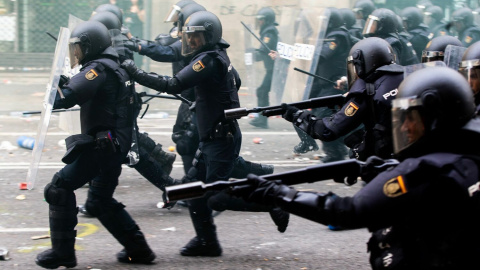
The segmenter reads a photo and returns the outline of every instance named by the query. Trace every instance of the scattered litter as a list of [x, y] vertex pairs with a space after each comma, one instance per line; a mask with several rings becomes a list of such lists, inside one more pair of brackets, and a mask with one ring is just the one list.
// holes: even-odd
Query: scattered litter
[[262, 144], [263, 143], [263, 139], [258, 137], [254, 137], [256, 138], [253, 138], [253, 143], [258, 144]]
[[65, 141], [66, 140], [62, 139], [58, 141], [57, 145], [61, 147], [65, 147], [66, 145]]
[[0, 247], [0, 261], [5, 261], [10, 260], [9, 253], [9, 252], [6, 248], [2, 247]]
[[45, 239], [50, 238], [50, 235], [40, 235], [38, 236], [32, 236], [31, 239], [34, 240]]
[[167, 231], [176, 231], [176, 228], [174, 227], [170, 227], [168, 228], [162, 229], [160, 230]]
[[18, 147], [13, 145], [8, 141], [2, 141], [0, 145], [0, 150], [5, 150], [9, 151], [18, 149]]
[[25, 200], [26, 198], [26, 196], [22, 194], [23, 195], [19, 195], [15, 198], [18, 200]]
[[274, 245], [277, 243], [273, 242], [266, 242], [268, 243], [264, 243], [260, 244], [261, 246]]
[[243, 153], [242, 151], [242, 156], [247, 156], [252, 155], [252, 152], [250, 151], [244, 151]]
[[22, 182], [20, 183], [19, 184], [19, 189], [22, 190], [27, 190], [28, 188], [27, 187], [27, 183], [26, 182]]
[[173, 146], [169, 146], [168, 149], [170, 152], [174, 152], [175, 151], [175, 147]]
[[161, 202], [157, 203], [157, 208], [158, 208], [162, 209], [164, 207], [165, 203], [164, 202]]
[[259, 114], [257, 113], [251, 113], [247, 116], [250, 118], [257, 118]]
[[25, 136], [21, 136], [17, 139], [17, 143], [20, 147], [32, 150], [34, 147], [35, 142], [35, 138]]

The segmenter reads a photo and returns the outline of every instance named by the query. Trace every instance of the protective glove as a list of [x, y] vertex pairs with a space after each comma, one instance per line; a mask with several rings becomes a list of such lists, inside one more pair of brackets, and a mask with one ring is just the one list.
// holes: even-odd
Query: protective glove
[[248, 184], [231, 188], [230, 193], [235, 196], [240, 197], [249, 202], [253, 202], [268, 205], [274, 205], [275, 201], [287, 195], [290, 189], [287, 185], [278, 184], [274, 181], [266, 180], [263, 178], [253, 174], [247, 175]]
[[282, 103], [281, 105], [282, 109], [284, 112], [282, 116], [284, 119], [290, 122], [292, 122], [294, 121], [294, 117], [295, 113], [297, 113], [300, 109], [297, 108], [293, 106], [289, 105], [285, 103]]
[[139, 52], [139, 43], [137, 39], [133, 39], [132, 37], [132, 39], [125, 41], [124, 46], [132, 51], [137, 52]]
[[63, 86], [69, 82], [70, 78], [64, 75], [60, 75], [59, 86], [59, 88], [63, 88]]
[[362, 167], [361, 171], [361, 175], [362, 180], [368, 183], [369, 182], [373, 179], [380, 173], [384, 171], [385, 171], [385, 169], [381, 169], [379, 168], [380, 166], [385, 164], [386, 162], [385, 160], [380, 158], [380, 157], [375, 156], [371, 156], [365, 161], [365, 165]]
[[133, 60], [129, 59], [126, 59], [121, 65], [129, 74], [129, 75], [133, 76], [137, 73], [138, 69]]

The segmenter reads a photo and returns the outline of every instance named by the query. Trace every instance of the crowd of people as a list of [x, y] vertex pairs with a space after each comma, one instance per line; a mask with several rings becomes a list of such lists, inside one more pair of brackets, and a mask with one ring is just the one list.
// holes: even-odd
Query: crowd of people
[[[131, 166], [162, 191], [169, 186], [198, 181], [207, 183], [234, 178], [248, 178], [247, 184], [186, 201], [196, 235], [179, 251], [182, 256], [221, 256], [223, 251], [217, 236], [213, 210], [268, 212], [280, 233], [287, 229], [290, 213], [321, 224], [344, 230], [366, 228], [372, 233], [368, 246], [372, 269], [472, 269], [479, 251], [477, 229], [480, 224], [473, 214], [480, 208], [480, 154], [479, 149], [480, 123], [477, 116], [480, 106], [480, 29], [475, 23], [475, 12], [467, 7], [457, 8], [445, 22], [443, 9], [426, 0], [419, 6], [406, 6], [399, 13], [384, 7], [377, 8], [371, 0], [358, 0], [352, 9], [325, 8], [324, 15], [329, 19], [309, 98], [324, 97], [344, 92], [345, 104], [305, 110], [285, 103], [281, 104], [283, 118], [292, 123], [302, 142], [293, 149], [298, 154], [319, 149], [316, 140], [321, 140], [326, 163], [352, 158], [365, 161], [364, 186], [354, 195], [342, 197], [330, 192], [305, 192], [261, 177], [274, 171], [272, 166], [245, 161], [239, 154], [242, 143], [242, 133], [236, 119], [226, 119], [224, 111], [240, 107], [239, 90], [243, 80], [226, 52], [231, 45], [222, 36], [222, 23], [217, 16], [193, 0], [182, 0], [173, 5], [164, 21], [174, 24], [169, 34], [161, 34], [152, 42], [131, 33], [125, 21], [125, 14], [133, 13], [142, 20], [141, 4], [133, 6], [126, 12], [113, 3], [101, 5], [93, 12], [90, 19], [75, 26], [69, 40], [71, 66], [81, 65], [80, 72], [71, 78], [62, 78], [58, 86], [62, 94], [55, 97], [54, 109], [81, 106], [81, 133], [67, 138], [66, 165], [53, 176], [44, 193], [48, 204], [52, 248], [37, 255], [36, 264], [49, 269], [76, 266], [75, 241], [78, 210], [74, 191], [88, 183], [88, 197], [80, 211], [97, 218], [124, 248], [116, 255], [119, 262], [149, 264], [157, 258], [135, 221], [113, 195], [133, 140], [139, 140], [139, 161]], [[145, 133], [139, 133], [136, 121], [143, 101], [135, 90], [135, 83], [188, 100], [179, 107], [172, 137], [184, 164], [185, 177], [175, 180], [169, 176], [175, 159]], [[266, 50], [263, 43], [255, 53], [257, 61], [263, 61], [266, 73], [256, 92], [259, 106], [268, 106], [273, 67], [279, 56], [275, 49], [279, 34], [273, 8], [262, 7], [256, 17], [260, 38], [271, 50]], [[134, 61], [144, 55], [156, 61], [172, 63], [173, 77], [145, 71]], [[385, 171], [372, 170], [386, 158], [399, 160], [398, 165]], [[268, 128], [267, 118], [261, 115], [250, 123], [257, 128]], [[167, 209], [175, 203], [165, 201]]]

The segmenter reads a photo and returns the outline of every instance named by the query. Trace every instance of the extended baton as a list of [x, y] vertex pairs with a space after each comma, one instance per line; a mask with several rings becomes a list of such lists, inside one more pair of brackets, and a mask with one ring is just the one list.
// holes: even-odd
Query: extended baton
[[265, 42], [264, 42], [252, 31], [251, 30], [246, 24], [241, 21], [241, 23], [255, 38], [266, 48], [269, 53], [271, 50]]
[[310, 76], [312, 76], [316, 78], [318, 78], [331, 83], [335, 85], [336, 87], [337, 85], [337, 83], [322, 77], [308, 72], [297, 68], [295, 67], [294, 66], [294, 70], [306, 74]]

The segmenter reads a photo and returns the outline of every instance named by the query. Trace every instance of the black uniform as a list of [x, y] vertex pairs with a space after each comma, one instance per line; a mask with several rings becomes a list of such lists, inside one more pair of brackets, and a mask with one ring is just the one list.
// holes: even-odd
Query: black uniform
[[413, 29], [409, 29], [408, 32], [410, 35], [409, 41], [410, 41], [419, 61], [421, 61], [422, 53], [431, 38], [429, 29], [426, 25], [420, 24], [419, 26]]
[[[372, 155], [376, 155], [385, 158], [390, 158], [393, 152], [391, 130], [391, 102], [395, 97], [397, 91], [396, 89], [403, 79], [403, 68], [396, 65], [392, 65], [377, 69], [383, 73], [373, 84], [368, 84], [360, 78], [356, 80], [349, 91], [345, 105], [336, 113], [330, 117], [318, 118], [307, 111], [297, 114], [293, 121], [298, 127], [306, 132], [315, 139], [319, 139], [323, 141], [330, 141], [335, 140], [355, 130], [363, 124], [365, 129], [361, 129], [345, 139], [348, 146], [351, 147], [355, 158], [363, 160]], [[373, 92], [366, 89], [373, 86]]]
[[[348, 30], [342, 26], [331, 30], [326, 34], [325, 39], [334, 40], [324, 42], [321, 51], [320, 56], [315, 74], [331, 81], [336, 81], [347, 74], [346, 67], [346, 60], [350, 49], [353, 45]], [[344, 159], [347, 154], [347, 150], [341, 139], [336, 138], [336, 140], [329, 140], [322, 143], [322, 148], [326, 155], [324, 162], [340, 160]], [[309, 98], [321, 97], [338, 94], [339, 90], [334, 88], [334, 84], [318, 78], [314, 78]], [[316, 108], [311, 113], [320, 118], [328, 117], [336, 112], [329, 108]], [[306, 141], [310, 144], [316, 146], [316, 142], [309, 136], [306, 136], [297, 130], [302, 140]]]
[[458, 34], [458, 39], [462, 42], [465, 47], [467, 47], [474, 43], [478, 41], [480, 41], [480, 29], [478, 26], [474, 25], [471, 25], [467, 27], [463, 31]]
[[[255, 61], [262, 61], [264, 65], [266, 72], [261, 85], [257, 88], [256, 93], [258, 101], [257, 103], [259, 107], [269, 106], [269, 93], [270, 91], [273, 73], [274, 62], [268, 54], [271, 53], [267, 50], [262, 46], [256, 50], [255, 57]], [[278, 31], [274, 24], [270, 24], [265, 26], [261, 28], [260, 33], [260, 37], [263, 41], [271, 50], [275, 50], [278, 42]]]
[[396, 55], [397, 55], [398, 63], [403, 66], [408, 65], [416, 64], [421, 63], [411, 43], [406, 36], [394, 33], [393, 33], [382, 36], [377, 36], [384, 39], [385, 39], [392, 47]]
[[[90, 181], [86, 207], [90, 214], [96, 216], [107, 229], [125, 248], [129, 254], [143, 253], [141, 257], [155, 256], [147, 246], [139, 250], [139, 241], [146, 243], [136, 223], [125, 210], [123, 205], [115, 200], [112, 196], [118, 183], [122, 165], [130, 148], [135, 117], [134, 90], [134, 85], [129, 76], [120, 66], [116, 57], [110, 55], [85, 63], [79, 73], [73, 77], [62, 89], [66, 99], [57, 98], [53, 108], [68, 108], [77, 104], [81, 106], [81, 135], [75, 135], [67, 138], [68, 155], [63, 160], [68, 164], [53, 176], [52, 182], [45, 187], [45, 197], [50, 209], [50, 226], [52, 242], [55, 247], [56, 240], [61, 244], [65, 244], [65, 239], [71, 239], [72, 246], [66, 245], [57, 248], [68, 253], [73, 247], [76, 232], [74, 229], [77, 223], [77, 209], [74, 191]], [[73, 148], [74, 143], [78, 143], [77, 148]]]

